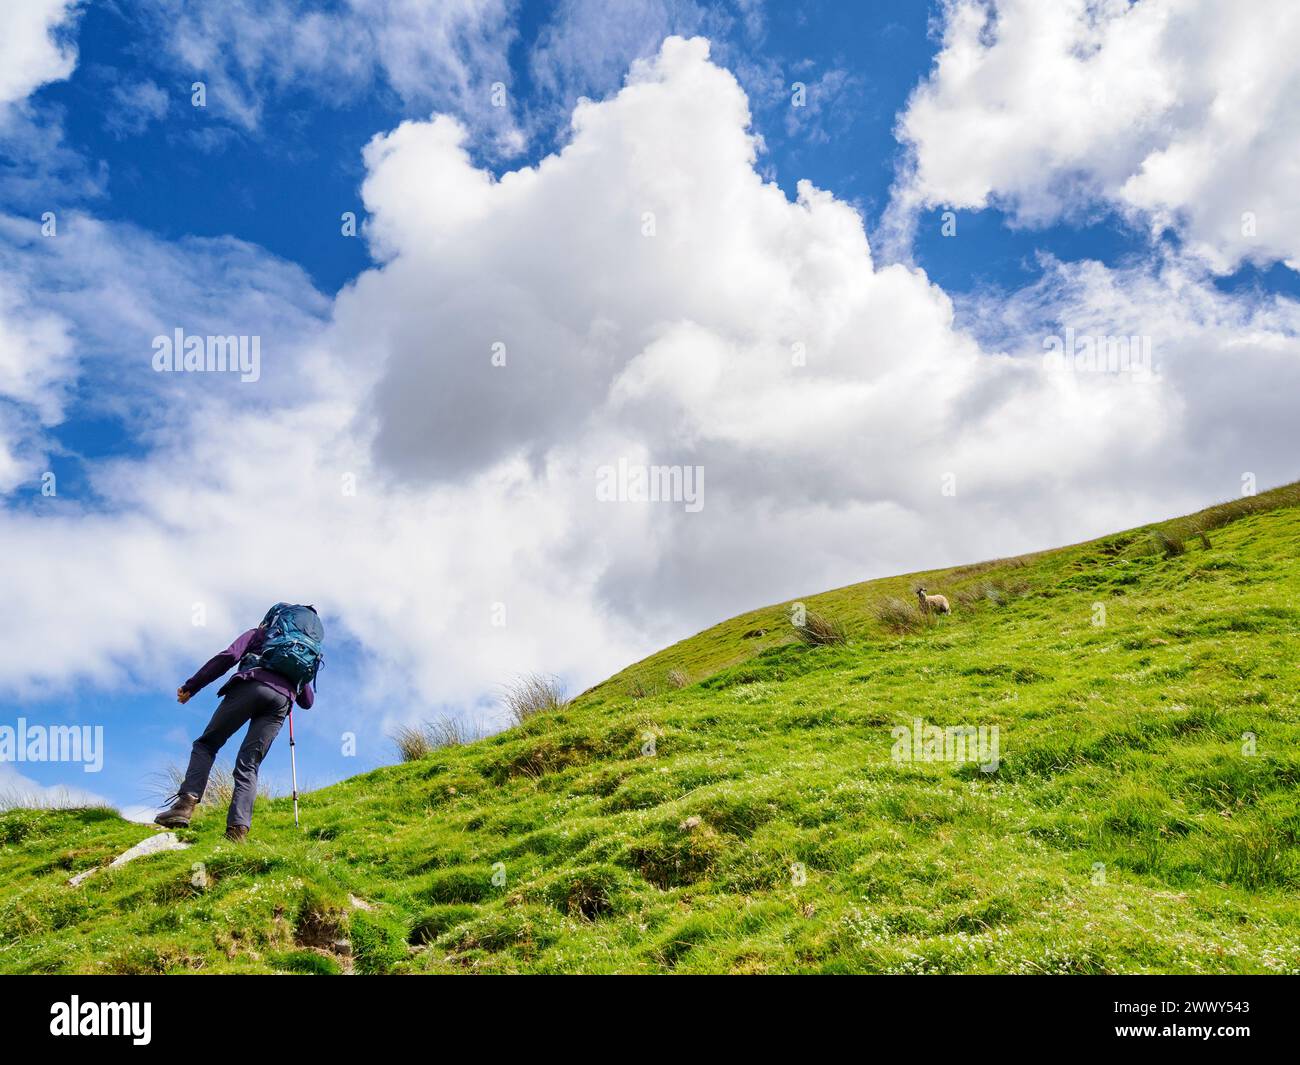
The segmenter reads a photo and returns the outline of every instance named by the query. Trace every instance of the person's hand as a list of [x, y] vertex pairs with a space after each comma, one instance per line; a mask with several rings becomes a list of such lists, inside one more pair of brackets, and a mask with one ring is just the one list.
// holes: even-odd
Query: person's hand
[[184, 705], [191, 697], [191, 693], [183, 687], [179, 687], [177, 690], [177, 702]]

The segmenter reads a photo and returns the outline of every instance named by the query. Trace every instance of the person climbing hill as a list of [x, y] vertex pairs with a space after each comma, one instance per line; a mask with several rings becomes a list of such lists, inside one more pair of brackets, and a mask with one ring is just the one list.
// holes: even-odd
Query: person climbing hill
[[217, 693], [222, 699], [202, 735], [193, 744], [187, 771], [172, 804], [156, 816], [154, 822], [165, 827], [187, 827], [204, 793], [216, 755], [229, 738], [246, 723], [250, 725], [239, 749], [233, 773], [234, 786], [227, 817], [227, 839], [242, 843], [249, 833], [260, 765], [296, 701], [304, 710], [313, 707], [315, 699], [314, 681], [322, 662], [323, 627], [314, 606], [278, 603], [269, 610], [258, 627], [244, 632], [225, 650], [213, 657], [177, 690], [177, 703], [185, 704], [199, 691], [237, 665], [239, 670]]

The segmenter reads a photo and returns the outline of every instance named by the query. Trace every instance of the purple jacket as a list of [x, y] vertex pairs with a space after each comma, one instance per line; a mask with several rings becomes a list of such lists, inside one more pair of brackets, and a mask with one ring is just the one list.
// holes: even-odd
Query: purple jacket
[[[247, 652], [259, 649], [264, 638], [264, 629], [256, 628], [244, 632], [225, 650], [212, 658], [184, 683], [184, 689], [195, 694], [234, 667]], [[271, 670], [255, 667], [236, 674], [219, 689], [218, 696], [224, 696], [236, 680], [255, 680], [270, 686], [292, 700], [296, 699], [293, 686], [288, 679]], [[313, 685], [309, 682], [296, 697], [297, 704], [306, 710], [314, 705]]]

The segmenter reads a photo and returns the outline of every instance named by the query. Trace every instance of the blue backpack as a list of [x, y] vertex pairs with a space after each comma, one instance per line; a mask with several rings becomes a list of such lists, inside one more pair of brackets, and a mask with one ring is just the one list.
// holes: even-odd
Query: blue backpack
[[260, 626], [266, 634], [258, 650], [244, 655], [239, 664], [240, 671], [258, 667], [268, 669], [284, 677], [294, 685], [296, 693], [300, 693], [307, 683], [314, 681], [323, 661], [322, 644], [324, 632], [322, 624], [314, 608], [309, 606], [278, 603], [267, 612]]

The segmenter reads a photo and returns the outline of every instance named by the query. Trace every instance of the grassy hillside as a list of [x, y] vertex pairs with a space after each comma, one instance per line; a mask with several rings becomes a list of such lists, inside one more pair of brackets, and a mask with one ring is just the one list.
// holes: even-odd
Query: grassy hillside
[[[659, 653], [557, 710], [495, 737], [354, 778], [305, 797], [303, 834], [294, 833], [288, 799], [260, 802], [251, 843], [239, 848], [221, 840], [224, 811], [208, 811], [187, 834], [191, 850], [157, 855], [67, 887], [69, 874], [107, 861], [151, 832], [105, 811], [12, 812], [0, 818], [0, 971], [9, 972], [528, 972], [1300, 972], [1300, 747], [1296, 652], [1300, 605], [1300, 491], [1291, 486], [1168, 523], [1032, 556], [870, 582], [807, 598], [806, 607], [846, 626], [847, 643], [811, 647], [797, 639], [784, 603], [734, 619]], [[918, 718], [942, 726], [999, 726], [1001, 765], [990, 775], [973, 763], [893, 761], [891, 728]], [[890, 626], [877, 615], [883, 600], [910, 595], [916, 580], [953, 601], [954, 615], [928, 624], [903, 612]]]

